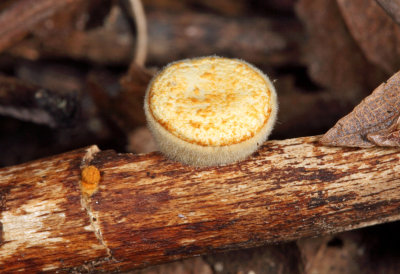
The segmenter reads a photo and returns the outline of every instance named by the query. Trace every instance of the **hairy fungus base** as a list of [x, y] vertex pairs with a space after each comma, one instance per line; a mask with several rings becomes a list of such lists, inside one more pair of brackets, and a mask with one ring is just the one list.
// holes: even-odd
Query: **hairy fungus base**
[[271, 131], [275, 122], [277, 114], [277, 98], [274, 86], [267, 76], [259, 70], [248, 63], [241, 60], [224, 58], [212, 56], [194, 59], [188, 59], [176, 62], [169, 65], [153, 78], [146, 92], [144, 107], [149, 127], [154, 136], [160, 151], [170, 158], [190, 165], [203, 166], [221, 165], [244, 159], [254, 152], [267, 138]]

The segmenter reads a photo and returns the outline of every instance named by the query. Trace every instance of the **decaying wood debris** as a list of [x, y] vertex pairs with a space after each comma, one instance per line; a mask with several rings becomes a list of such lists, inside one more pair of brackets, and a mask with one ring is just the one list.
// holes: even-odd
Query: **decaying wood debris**
[[77, 92], [73, 92], [64, 94], [45, 89], [12, 77], [8, 77], [0, 75], [0, 115], [8, 115], [23, 120], [31, 121], [36, 123], [48, 125], [52, 127], [61, 126], [65, 126], [74, 122], [78, 115], [80, 105], [78, 101], [79, 96]]
[[[113, 151], [101, 151], [95, 146], [0, 170], [0, 223], [0, 271], [96, 271], [125, 270], [207, 253], [288, 241], [300, 238], [338, 232], [400, 219], [400, 170], [398, 149], [388, 148], [370, 148], [366, 149], [327, 147], [318, 144], [318, 136], [266, 142], [263, 147], [248, 160], [235, 164], [211, 168], [194, 168], [169, 161], [158, 153], [138, 155], [118, 154]], [[81, 171], [87, 165], [92, 165], [99, 169], [101, 177], [98, 192], [89, 197], [82, 194], [80, 189]]]

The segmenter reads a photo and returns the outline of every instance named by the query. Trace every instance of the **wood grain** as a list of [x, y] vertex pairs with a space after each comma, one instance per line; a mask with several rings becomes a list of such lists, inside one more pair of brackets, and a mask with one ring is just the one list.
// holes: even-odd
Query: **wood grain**
[[19, 271], [35, 273], [41, 271], [47, 271], [74, 266], [78, 263], [83, 264], [86, 260], [107, 257], [106, 249], [95, 236], [87, 214], [81, 203], [81, 195], [79, 187], [80, 166], [87, 151], [83, 149], [41, 160], [0, 170], [0, 203], [1, 207], [0, 228], [0, 272], [14, 272]]
[[[400, 170], [398, 149], [372, 148], [367, 149], [326, 147], [319, 144], [318, 137], [305, 137], [279, 141], [268, 141], [249, 160], [226, 166], [202, 168], [194, 168], [169, 161], [158, 153], [142, 155], [118, 154], [113, 151], [102, 151], [95, 153], [93, 159], [82, 162], [86, 150], [80, 150], [25, 164], [0, 170], [0, 178], [2, 238], [0, 245], [0, 269], [4, 271], [28, 270], [39, 271], [120, 271], [212, 252], [232, 250], [288, 241], [300, 238], [338, 232], [400, 219]], [[91, 197], [82, 197], [79, 191], [80, 168], [90, 163], [100, 169], [101, 177], [99, 191]]]

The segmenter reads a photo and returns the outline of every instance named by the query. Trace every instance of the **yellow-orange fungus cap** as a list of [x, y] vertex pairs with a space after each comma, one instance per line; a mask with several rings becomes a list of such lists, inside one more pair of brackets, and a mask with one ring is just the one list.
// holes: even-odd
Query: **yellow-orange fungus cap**
[[[275, 90], [270, 80], [262, 72], [246, 62], [239, 60], [212, 56], [208, 57], [179, 61], [169, 65], [155, 77], [149, 86], [146, 94], [145, 107], [147, 120], [161, 151], [171, 158], [179, 160], [185, 163], [197, 165], [206, 165], [223, 164], [242, 159], [253, 152], [266, 139], [272, 128], [277, 114], [277, 102]], [[185, 153], [189, 155], [180, 157], [179, 153]], [[243, 144], [242, 148], [236, 145]]]

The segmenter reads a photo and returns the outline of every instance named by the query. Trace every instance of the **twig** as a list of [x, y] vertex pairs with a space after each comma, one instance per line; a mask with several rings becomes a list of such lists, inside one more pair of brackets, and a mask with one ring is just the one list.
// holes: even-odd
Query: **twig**
[[[84, 149], [21, 165], [0, 170], [0, 202], [1, 216], [0, 269], [7, 272], [28, 270], [32, 272], [64, 270], [62, 271], [121, 271], [208, 253], [250, 247], [339, 232], [400, 219], [400, 156], [397, 149], [372, 148], [366, 149], [327, 147], [318, 144], [318, 137], [304, 137], [279, 141], [269, 141], [248, 160], [227, 166], [203, 168], [194, 168], [169, 161], [157, 153], [144, 155], [118, 154], [112, 151], [99, 151], [93, 146], [87, 153]], [[81, 206], [80, 176], [81, 166], [90, 164], [100, 170], [101, 176], [98, 192], [88, 198], [86, 206]], [[102, 236], [100, 241], [96, 236]]]
[[148, 40], [147, 29], [147, 25], [145, 13], [141, 0], [130, 0], [130, 4], [136, 25], [137, 32], [136, 49], [134, 63], [139, 66], [143, 67], [145, 64], [147, 53], [147, 46]]

